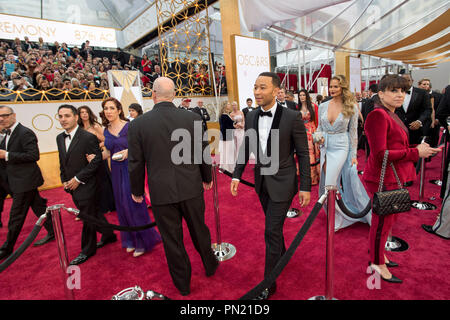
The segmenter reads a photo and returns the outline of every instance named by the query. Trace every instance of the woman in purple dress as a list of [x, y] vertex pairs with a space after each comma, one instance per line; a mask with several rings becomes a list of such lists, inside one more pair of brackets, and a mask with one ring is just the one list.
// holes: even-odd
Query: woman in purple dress
[[[105, 146], [106, 150], [103, 153], [104, 158], [111, 157], [111, 171], [112, 183], [119, 223], [123, 226], [139, 226], [151, 223], [151, 221], [145, 201], [141, 203], [137, 203], [132, 200], [131, 193], [128, 169], [128, 148], [127, 135], [129, 123], [124, 115], [121, 103], [116, 98], [108, 98], [102, 102], [102, 106], [103, 110], [100, 114], [104, 126]], [[155, 245], [161, 241], [159, 233], [153, 228], [137, 232], [121, 232], [122, 247], [126, 249], [129, 253], [134, 252], [132, 256], [137, 257], [152, 249]]]

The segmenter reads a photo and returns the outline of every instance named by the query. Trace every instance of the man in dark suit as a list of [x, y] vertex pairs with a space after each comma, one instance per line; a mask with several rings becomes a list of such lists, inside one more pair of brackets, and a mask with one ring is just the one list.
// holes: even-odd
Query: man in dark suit
[[377, 98], [378, 89], [378, 85], [376, 84], [371, 84], [369, 87], [368, 93], [368, 97], [364, 99], [362, 99], [361, 112], [363, 116], [364, 121], [365, 121], [368, 115], [374, 108], [375, 102]]
[[[5, 106], [0, 106], [0, 127], [3, 127], [6, 135], [0, 146], [0, 175], [3, 189], [12, 196], [13, 202], [11, 207], [7, 238], [0, 250], [0, 260], [10, 255], [13, 251], [16, 242], [25, 221], [30, 206], [38, 218], [46, 212], [47, 200], [40, 196], [37, 188], [43, 184], [44, 182], [39, 166], [37, 165], [40, 155], [36, 136], [33, 131], [16, 122], [16, 115], [11, 107]], [[35, 246], [44, 244], [50, 241], [54, 240], [54, 230], [50, 219], [47, 219], [44, 225], [48, 233], [44, 238], [36, 242]]]
[[396, 113], [408, 129], [410, 145], [415, 145], [420, 144], [423, 137], [427, 133], [431, 123], [431, 115], [432, 111], [430, 97], [428, 93], [424, 90], [419, 88], [413, 87], [413, 80], [410, 74], [403, 74], [402, 76], [408, 80], [410, 88], [407, 92], [403, 106], [396, 109]]
[[211, 120], [210, 119], [210, 116], [208, 112], [204, 107], [204, 103], [201, 99], [197, 101], [197, 106], [193, 108], [190, 109], [190, 111], [194, 112], [200, 115], [202, 119], [202, 123], [204, 132], [208, 131], [207, 126], [207, 121]]
[[[302, 207], [309, 204], [311, 187], [310, 162], [306, 131], [302, 119], [301, 113], [283, 107], [275, 101], [280, 87], [280, 80], [276, 73], [265, 72], [260, 74], [255, 83], [254, 90], [256, 102], [260, 107], [247, 115], [245, 126], [246, 134], [240, 150], [231, 185], [231, 192], [233, 196], [237, 195], [239, 182], [249, 158], [250, 152], [256, 156], [255, 172], [255, 190], [258, 195], [265, 214], [265, 232], [266, 252], [264, 277], [268, 276], [286, 250], [284, 242], [283, 227], [287, 212], [299, 188], [294, 155], [295, 153], [299, 162], [300, 184], [299, 200]], [[260, 296], [261, 299], [266, 299], [276, 291], [275, 283], [269, 288], [264, 290]]]
[[[440, 125], [439, 121], [436, 117], [436, 111], [439, 105], [440, 101], [442, 97], [442, 94], [438, 92], [432, 90], [432, 85], [430, 80], [426, 78], [422, 78], [418, 83], [418, 87], [428, 92], [430, 96], [432, 111], [430, 126], [427, 136], [429, 137], [427, 142], [433, 147], [437, 147], [439, 142], [440, 130]], [[429, 157], [427, 160], [431, 160]]]
[[279, 92], [278, 92], [276, 101], [283, 107], [289, 108], [289, 109], [293, 110], [298, 111], [297, 104], [293, 101], [286, 100], [286, 92], [285, 88], [280, 88]]
[[[439, 104], [436, 108], [436, 117], [439, 121], [441, 126], [446, 127], [446, 133], [447, 141], [450, 141], [450, 133], [449, 135], [450, 127], [448, 124], [448, 119], [450, 116], [450, 84], [445, 89], [445, 90]], [[445, 160], [442, 185], [441, 188], [440, 197], [443, 199], [445, 196], [447, 188], [447, 184], [448, 175], [447, 173], [450, 161], [450, 148], [447, 148], [447, 154], [442, 156], [446, 156]]]
[[247, 117], [247, 114], [252, 111], [256, 109], [257, 108], [253, 107], [253, 100], [251, 98], [247, 98], [246, 102], [247, 106], [246, 107], [242, 109], [242, 113], [243, 112], [245, 117]]
[[[202, 128], [200, 116], [193, 112], [179, 109], [172, 103], [175, 96], [175, 85], [171, 79], [164, 77], [155, 80], [152, 97], [155, 105], [152, 110], [137, 118], [130, 124], [128, 134], [128, 144], [129, 168], [132, 196], [136, 202], [142, 202], [144, 191], [145, 167], [148, 173], [148, 183], [154, 217], [161, 235], [169, 269], [173, 282], [182, 295], [188, 295], [190, 291], [191, 265], [183, 243], [182, 219], [185, 220], [195, 247], [201, 257], [207, 276], [212, 276], [217, 268], [218, 262], [211, 248], [211, 241], [210, 232], [204, 221], [205, 206], [203, 193], [204, 189], [209, 190], [212, 186], [211, 164], [208, 142], [202, 140]], [[179, 150], [179, 142], [172, 139], [172, 134], [177, 130], [182, 136], [183, 142], [189, 145], [188, 150]], [[175, 158], [178, 154], [182, 159]]]
[[[77, 110], [73, 105], [61, 105], [58, 109], [58, 119], [62, 127], [65, 131], [58, 135], [56, 139], [59, 153], [60, 169], [60, 176], [65, 190], [71, 194], [75, 204], [80, 211], [81, 215], [93, 217], [107, 224], [106, 218], [99, 211], [98, 204], [96, 200], [97, 192], [97, 184], [96, 173], [102, 161], [102, 156], [96, 136], [79, 127], [77, 123], [78, 119]], [[101, 247], [108, 243], [118, 241], [111, 228], [99, 228], [89, 223], [83, 222], [82, 238], [81, 243], [81, 253], [69, 264], [76, 265], [83, 263], [96, 253], [97, 247]], [[102, 239], [97, 245], [96, 241], [96, 231], [102, 232]], [[95, 154], [95, 158], [88, 162], [86, 155]]]

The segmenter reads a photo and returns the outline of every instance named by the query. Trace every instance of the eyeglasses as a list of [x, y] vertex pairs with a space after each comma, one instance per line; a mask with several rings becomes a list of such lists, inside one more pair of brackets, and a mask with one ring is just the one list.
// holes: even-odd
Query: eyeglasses
[[7, 113], [9, 114], [0, 114], [0, 118], [3, 118], [4, 119], [10, 116], [12, 113]]

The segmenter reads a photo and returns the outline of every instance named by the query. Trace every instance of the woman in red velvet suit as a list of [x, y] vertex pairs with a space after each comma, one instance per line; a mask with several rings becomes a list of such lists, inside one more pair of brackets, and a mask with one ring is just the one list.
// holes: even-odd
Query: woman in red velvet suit
[[[416, 179], [414, 163], [418, 161], [419, 157], [426, 158], [441, 150], [432, 148], [428, 144], [423, 143], [413, 148], [409, 148], [408, 130], [395, 113], [395, 109], [402, 106], [405, 97], [405, 93], [409, 86], [405, 79], [397, 75], [387, 75], [380, 81], [378, 95], [381, 102], [368, 116], [365, 123], [365, 131], [371, 152], [364, 170], [363, 180], [370, 197], [372, 198], [374, 193], [378, 191], [383, 158], [386, 150], [389, 150], [388, 162], [384, 183], [384, 190], [394, 190], [399, 188], [395, 176], [389, 162], [393, 163], [401, 182], [411, 181]], [[389, 272], [389, 267], [399, 266], [395, 262], [389, 261], [384, 254], [386, 240], [396, 218], [395, 214], [384, 216], [373, 214], [369, 238], [369, 244], [370, 264], [371, 268], [380, 274], [382, 279], [389, 282], [398, 283], [403, 282]]]

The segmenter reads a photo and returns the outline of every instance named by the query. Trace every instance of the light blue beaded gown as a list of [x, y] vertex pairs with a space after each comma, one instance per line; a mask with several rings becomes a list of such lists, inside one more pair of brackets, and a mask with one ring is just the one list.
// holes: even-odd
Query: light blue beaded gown
[[[352, 158], [357, 158], [357, 137], [358, 109], [355, 105], [355, 114], [350, 118], [346, 118], [341, 112], [332, 125], [328, 118], [328, 113], [329, 101], [322, 103], [319, 107], [319, 125], [317, 131], [322, 132], [325, 140], [320, 153], [321, 159], [320, 163], [321, 171], [319, 189], [319, 197], [325, 192], [325, 186], [332, 185], [337, 186], [346, 207], [354, 213], [359, 213], [365, 209], [370, 199], [358, 175], [356, 164], [352, 166]], [[335, 227], [335, 231], [351, 225], [356, 222], [371, 223], [371, 211], [365, 217], [358, 219], [354, 219], [347, 216], [341, 211], [336, 202]], [[326, 159], [326, 172], [325, 174], [323, 166]]]

